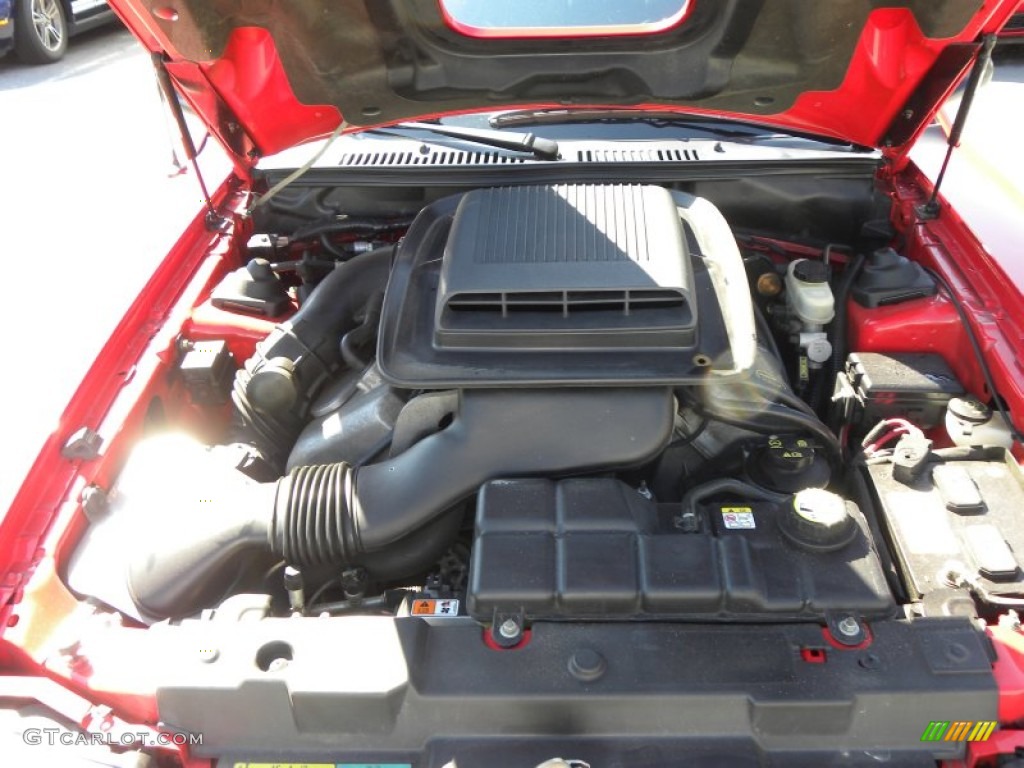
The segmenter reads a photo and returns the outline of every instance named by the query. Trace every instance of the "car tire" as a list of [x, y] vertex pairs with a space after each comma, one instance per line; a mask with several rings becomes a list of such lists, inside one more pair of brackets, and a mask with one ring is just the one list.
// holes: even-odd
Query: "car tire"
[[68, 23], [64, 8], [61, 0], [15, 0], [15, 52], [21, 61], [28, 64], [46, 64], [55, 62], [63, 58], [67, 48], [68, 34]]

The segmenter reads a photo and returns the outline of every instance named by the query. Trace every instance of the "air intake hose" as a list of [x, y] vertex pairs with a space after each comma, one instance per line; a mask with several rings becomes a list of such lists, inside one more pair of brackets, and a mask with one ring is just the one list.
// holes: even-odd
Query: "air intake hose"
[[[675, 403], [669, 388], [631, 389], [463, 390], [455, 420], [445, 429], [420, 441], [397, 457], [355, 469], [344, 463], [296, 468], [274, 484], [260, 485], [231, 470], [205, 473], [218, 487], [189, 490], [206, 502], [151, 517], [135, 550], [128, 575], [132, 598], [143, 613], [154, 618], [190, 616], [227, 594], [247, 559], [271, 554], [294, 565], [328, 569], [360, 564], [378, 581], [399, 579], [424, 571], [451, 544], [461, 517], [452, 509], [490, 479], [532, 475], [555, 476], [635, 466], [655, 455], [670, 440]], [[155, 486], [136, 501], [143, 509], [161, 505], [161, 487]]]
[[279, 470], [283, 469], [289, 452], [305, 423], [310, 404], [324, 383], [331, 379], [342, 365], [339, 341], [345, 334], [359, 326], [368, 310], [384, 292], [389, 276], [395, 248], [390, 246], [362, 254], [339, 266], [321, 282], [294, 316], [280, 325], [264, 340], [257, 345], [255, 353], [236, 374], [232, 398], [242, 429], [240, 441], [254, 444], [267, 460]]

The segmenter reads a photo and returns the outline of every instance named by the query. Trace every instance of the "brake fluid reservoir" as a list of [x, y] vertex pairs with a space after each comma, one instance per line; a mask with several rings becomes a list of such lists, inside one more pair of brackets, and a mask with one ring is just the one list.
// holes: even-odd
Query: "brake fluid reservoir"
[[976, 398], [972, 397], [956, 398], [950, 400], [947, 407], [945, 422], [947, 433], [955, 445], [967, 447], [972, 446], [994, 446], [1012, 448], [1013, 437], [1008, 427], [1000, 415]]
[[795, 315], [802, 323], [804, 331], [817, 331], [833, 320], [835, 312], [835, 303], [833, 294], [828, 282], [828, 268], [824, 263], [807, 259], [800, 259], [790, 263], [785, 280], [788, 304]]

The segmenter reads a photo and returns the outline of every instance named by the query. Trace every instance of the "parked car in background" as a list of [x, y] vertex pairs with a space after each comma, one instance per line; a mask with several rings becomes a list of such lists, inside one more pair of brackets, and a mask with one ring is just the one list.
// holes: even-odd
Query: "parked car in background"
[[109, 22], [116, 17], [104, 0], [0, 0], [0, 56], [13, 49], [20, 60], [27, 64], [47, 64], [60, 60], [66, 53], [69, 37]]

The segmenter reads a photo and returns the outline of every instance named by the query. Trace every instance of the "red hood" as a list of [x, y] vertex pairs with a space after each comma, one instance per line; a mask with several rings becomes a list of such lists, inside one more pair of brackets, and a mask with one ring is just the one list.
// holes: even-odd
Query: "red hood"
[[245, 171], [261, 157], [332, 132], [343, 118], [353, 128], [446, 113], [530, 106], [618, 106], [731, 116], [880, 148], [901, 156], [966, 72], [983, 35], [999, 31], [1019, 5], [1019, 0], [848, 0], [814, 4], [799, 0], [680, 0], [679, 12], [661, 24], [619, 28], [486, 30], [454, 20], [436, 0], [298, 0], [269, 2], [110, 0], [113, 7], [144, 45], [161, 56], [184, 98]]

